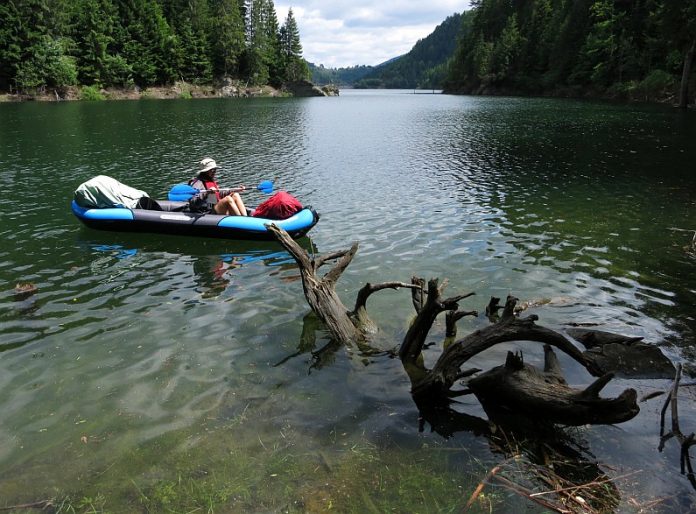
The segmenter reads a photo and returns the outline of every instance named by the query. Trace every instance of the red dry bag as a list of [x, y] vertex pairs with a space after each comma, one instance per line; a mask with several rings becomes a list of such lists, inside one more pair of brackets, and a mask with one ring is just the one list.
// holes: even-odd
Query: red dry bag
[[284, 191], [279, 191], [260, 204], [254, 211], [253, 216], [256, 217], [279, 220], [288, 218], [303, 209], [302, 204], [295, 197]]

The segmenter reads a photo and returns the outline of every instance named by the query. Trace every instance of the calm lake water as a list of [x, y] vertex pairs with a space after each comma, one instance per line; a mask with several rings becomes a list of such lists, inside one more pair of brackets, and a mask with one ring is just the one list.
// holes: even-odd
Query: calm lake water
[[[387, 352], [399, 344], [413, 314], [408, 291], [388, 291], [372, 296], [367, 308], [381, 329], [371, 345], [379, 352], [332, 346], [309, 316], [295, 262], [278, 245], [101, 232], [84, 229], [68, 209], [73, 192], [80, 183], [101, 173], [162, 198], [173, 184], [190, 179], [200, 158], [211, 156], [223, 167], [218, 181], [228, 186], [270, 179], [320, 212], [321, 221], [300, 244], [320, 254], [361, 242], [359, 252], [337, 286], [347, 306], [363, 283], [409, 279], [412, 275], [447, 278], [449, 295], [476, 291], [461, 307], [482, 311], [491, 295], [536, 302], [540, 324], [559, 329], [568, 323], [595, 324], [601, 329], [642, 337], [691, 370], [696, 359], [696, 258], [689, 248], [696, 229], [696, 116], [667, 107], [540, 99], [462, 97], [390, 91], [343, 91], [339, 98], [0, 104], [0, 469], [0, 507], [52, 499], [61, 512], [459, 512], [488, 471], [511, 455], [466, 429], [445, 437], [420, 422], [402, 364]], [[679, 468], [679, 447], [674, 439], [659, 453], [659, 416], [664, 396], [641, 403], [641, 413], [627, 424], [576, 428], [569, 434], [616, 487], [616, 512], [635, 512], [656, 499], [655, 512], [696, 511], [696, 493]], [[474, 502], [473, 511], [518, 512], [542, 509], [495, 483]], [[502, 363], [508, 349], [523, 350], [526, 362], [541, 363], [540, 345], [520, 343], [493, 348], [474, 360], [484, 370]], [[671, 380], [614, 380], [602, 394], [608, 397], [633, 386], [641, 396], [669, 388]], [[680, 400], [682, 431], [696, 431], [693, 388], [684, 388]], [[585, 387], [593, 378], [561, 355], [569, 383]], [[460, 336], [489, 324], [484, 315], [459, 322]], [[476, 399], [466, 396], [456, 410], [485, 419]], [[442, 348], [438, 343], [427, 349], [426, 360], [432, 363]], [[17, 294], [17, 283], [36, 285], [34, 294]], [[432, 341], [443, 339], [442, 319], [430, 334]], [[262, 201], [260, 193], [248, 193], [247, 204]]]

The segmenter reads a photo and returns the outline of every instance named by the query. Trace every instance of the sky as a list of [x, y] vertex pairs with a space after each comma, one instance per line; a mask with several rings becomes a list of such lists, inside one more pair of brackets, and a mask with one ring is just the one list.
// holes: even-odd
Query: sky
[[469, 0], [283, 0], [274, 2], [279, 23], [283, 25], [290, 7], [298, 24], [304, 57], [309, 62], [329, 68], [338, 68], [359, 65], [376, 65], [409, 52], [418, 40], [426, 37], [450, 15], [469, 9]]

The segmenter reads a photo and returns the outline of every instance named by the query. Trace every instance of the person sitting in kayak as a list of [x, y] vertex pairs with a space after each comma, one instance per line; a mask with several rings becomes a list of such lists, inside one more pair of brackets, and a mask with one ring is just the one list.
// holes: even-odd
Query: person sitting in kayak
[[220, 215], [228, 215], [247, 216], [247, 211], [242, 199], [237, 191], [244, 191], [244, 185], [234, 189], [221, 189], [215, 180], [215, 176], [218, 169], [216, 162], [211, 158], [204, 158], [199, 163], [199, 170], [198, 175], [189, 181], [189, 185], [202, 191], [207, 191], [208, 204], [212, 207], [213, 212]]

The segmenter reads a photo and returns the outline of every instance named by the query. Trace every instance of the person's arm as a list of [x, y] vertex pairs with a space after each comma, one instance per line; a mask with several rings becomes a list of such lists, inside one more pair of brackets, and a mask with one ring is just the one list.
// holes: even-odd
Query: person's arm
[[239, 186], [234, 188], [228, 188], [220, 189], [220, 196], [221, 198], [229, 195], [233, 193], [237, 193], [242, 192], [246, 190], [246, 188], [243, 184]]

